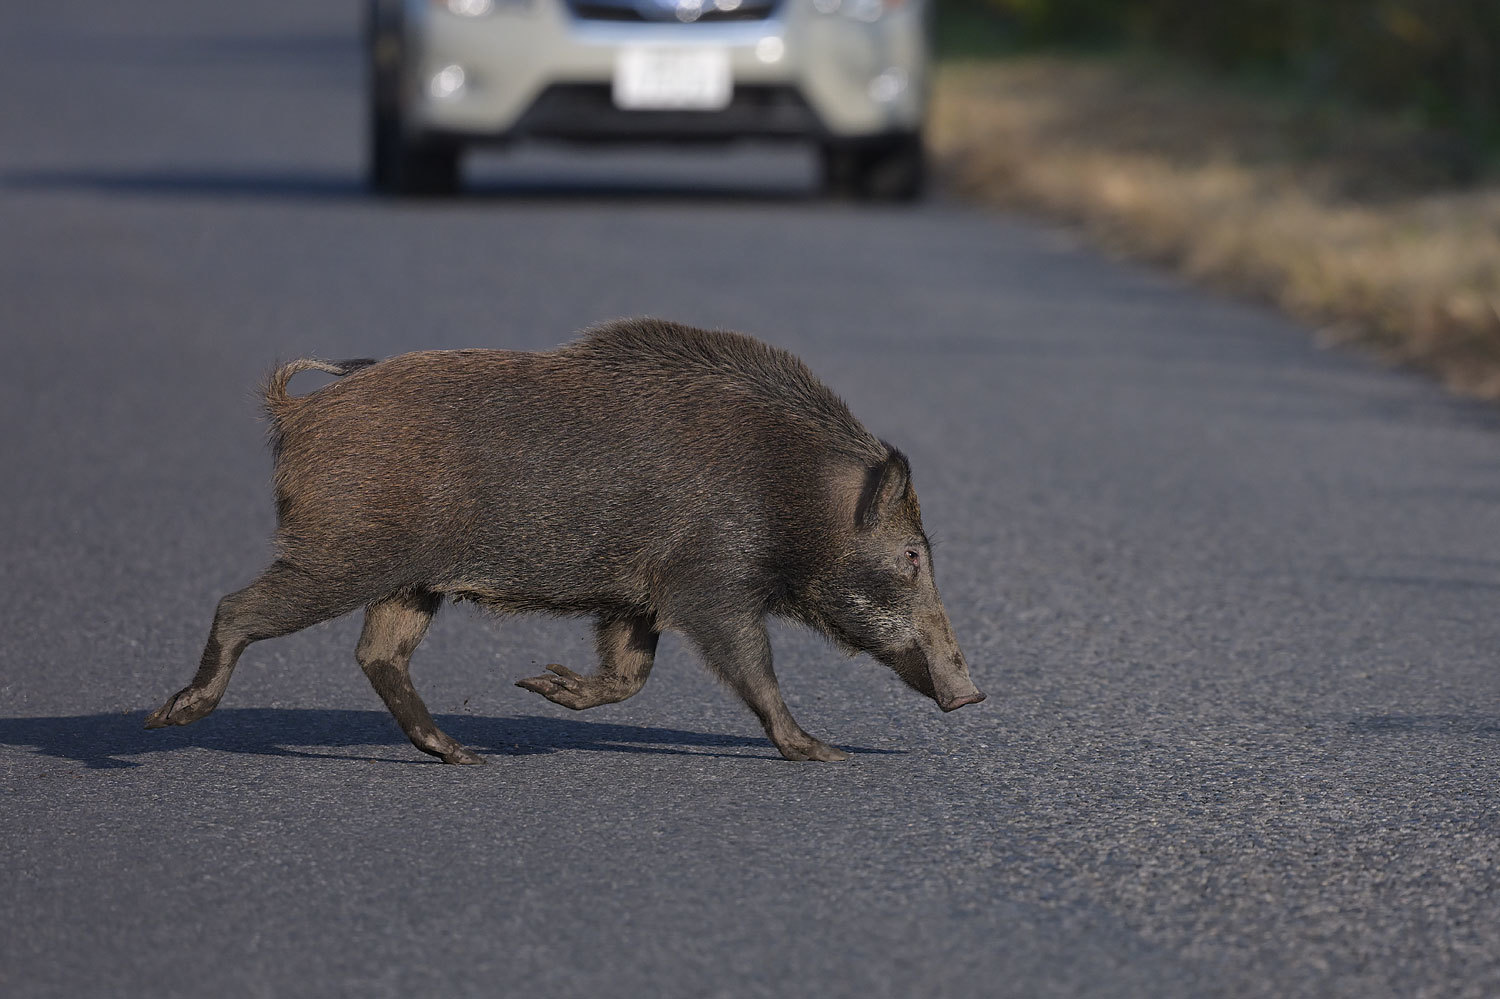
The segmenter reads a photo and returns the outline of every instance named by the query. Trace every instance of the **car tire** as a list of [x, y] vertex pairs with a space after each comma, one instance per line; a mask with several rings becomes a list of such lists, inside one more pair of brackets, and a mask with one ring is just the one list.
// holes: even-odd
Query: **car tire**
[[852, 198], [858, 195], [860, 167], [857, 150], [851, 147], [837, 144], [824, 144], [820, 150], [823, 194], [828, 197], [837, 199]]
[[872, 150], [864, 165], [863, 180], [863, 196], [870, 200], [893, 202], [911, 202], [919, 199], [924, 192], [926, 179], [926, 159], [921, 137], [917, 135], [903, 135], [879, 146]]
[[401, 110], [405, 71], [401, 41], [400, 0], [371, 0], [367, 6], [366, 43], [368, 65], [367, 182], [372, 192], [400, 196], [439, 196], [455, 194], [461, 186], [461, 149], [457, 144], [411, 136], [403, 121]]
[[389, 138], [383, 164], [372, 169], [372, 173], [387, 178], [384, 192], [399, 196], [420, 196], [440, 197], [455, 195], [461, 188], [460, 150], [456, 145], [433, 142], [413, 142], [401, 136], [398, 125], [393, 136]]
[[925, 154], [920, 135], [904, 134], [877, 141], [854, 144], [829, 143], [822, 147], [823, 188], [829, 196], [881, 202], [910, 202], [919, 199], [924, 192], [926, 180]]

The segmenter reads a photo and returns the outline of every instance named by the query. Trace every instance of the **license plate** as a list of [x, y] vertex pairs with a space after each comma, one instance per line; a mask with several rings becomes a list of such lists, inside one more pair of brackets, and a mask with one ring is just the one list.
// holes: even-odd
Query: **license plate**
[[728, 51], [722, 48], [675, 48], [625, 48], [617, 54], [612, 90], [614, 105], [623, 110], [720, 110], [730, 104], [732, 85]]

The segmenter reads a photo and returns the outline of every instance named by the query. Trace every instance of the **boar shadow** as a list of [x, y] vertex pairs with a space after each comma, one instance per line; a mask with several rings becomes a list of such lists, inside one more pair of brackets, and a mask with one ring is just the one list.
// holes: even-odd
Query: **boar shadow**
[[[142, 765], [136, 757], [194, 747], [239, 754], [426, 764], [428, 759], [386, 754], [385, 748], [406, 745], [406, 739], [383, 710], [238, 708], [216, 711], [214, 723], [188, 731], [153, 733], [140, 727], [140, 712], [113, 712], [79, 716], [0, 718], [0, 746], [33, 748], [38, 755], [79, 763], [93, 769], [128, 768]], [[672, 728], [535, 716], [503, 717], [439, 715], [442, 724], [488, 755], [519, 756], [570, 750], [629, 753], [698, 755], [747, 759], [773, 759], [762, 737], [704, 733]], [[889, 753], [894, 751], [850, 746], [853, 753]], [[349, 747], [378, 747], [377, 755]], [[305, 747], [321, 747], [331, 751], [308, 752]]]

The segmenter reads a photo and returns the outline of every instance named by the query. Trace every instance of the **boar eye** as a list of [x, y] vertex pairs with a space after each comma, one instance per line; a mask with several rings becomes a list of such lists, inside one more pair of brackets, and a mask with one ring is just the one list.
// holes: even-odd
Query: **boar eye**
[[915, 567], [920, 567], [921, 563], [921, 553], [917, 550], [913, 548], [907, 548], [904, 552], [906, 559]]

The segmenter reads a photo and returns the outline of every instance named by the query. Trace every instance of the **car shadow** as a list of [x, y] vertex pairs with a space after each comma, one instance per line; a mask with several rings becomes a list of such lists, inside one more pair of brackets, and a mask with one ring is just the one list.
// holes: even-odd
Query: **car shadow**
[[[40, 755], [75, 762], [94, 769], [127, 768], [142, 765], [136, 757], [195, 748], [250, 755], [355, 760], [421, 764], [438, 762], [412, 748], [389, 715], [380, 711], [329, 709], [240, 708], [219, 710], [191, 727], [145, 730], [145, 711], [56, 717], [0, 718], [0, 746], [29, 747]], [[765, 738], [697, 732], [671, 728], [538, 716], [500, 718], [471, 715], [437, 716], [438, 725], [464, 744], [485, 755], [519, 756], [570, 750], [601, 752], [713, 756], [757, 759], [780, 758]], [[855, 754], [893, 754], [901, 751], [844, 746]], [[380, 747], [380, 757], [372, 757], [369, 747]]]
[[508, 179], [482, 179], [466, 185], [461, 193], [447, 197], [380, 198], [372, 195], [359, 177], [341, 171], [131, 170], [34, 170], [0, 173], [0, 188], [24, 191], [81, 191], [117, 195], [154, 197], [334, 201], [364, 202], [384, 208], [451, 206], [457, 208], [478, 203], [513, 201], [610, 201], [762, 203], [769, 202], [808, 202], [820, 196], [815, 188], [805, 185], [733, 184], [715, 180], [687, 184], [666, 179], [658, 181], [635, 178], [610, 181], [522, 173]]

